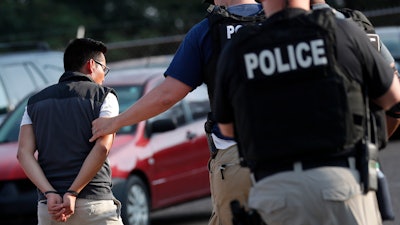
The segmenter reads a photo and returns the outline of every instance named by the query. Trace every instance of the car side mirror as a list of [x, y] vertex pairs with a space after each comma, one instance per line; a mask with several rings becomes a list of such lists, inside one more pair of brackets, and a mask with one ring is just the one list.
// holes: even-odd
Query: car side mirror
[[147, 137], [151, 137], [151, 135], [155, 133], [159, 133], [168, 131], [176, 129], [177, 127], [176, 123], [171, 119], [169, 118], [165, 118], [167, 119], [161, 119], [146, 123], [146, 135]]
[[0, 107], [0, 114], [6, 114], [15, 109], [15, 106], [14, 105], [10, 105], [8, 106]]

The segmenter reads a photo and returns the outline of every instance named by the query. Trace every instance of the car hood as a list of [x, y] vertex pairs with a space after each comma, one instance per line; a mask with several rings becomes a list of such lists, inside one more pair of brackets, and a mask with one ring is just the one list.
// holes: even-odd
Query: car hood
[[17, 159], [17, 156], [18, 142], [14, 142], [10, 143], [0, 144], [0, 155], [1, 153], [0, 162], [0, 181], [9, 180], [25, 179], [27, 177], [24, 172]]

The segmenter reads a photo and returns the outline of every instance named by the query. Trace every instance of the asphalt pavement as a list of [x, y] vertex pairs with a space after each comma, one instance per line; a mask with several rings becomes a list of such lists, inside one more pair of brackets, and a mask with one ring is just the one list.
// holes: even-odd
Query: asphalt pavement
[[211, 199], [208, 197], [191, 202], [167, 208], [162, 210], [156, 211], [151, 214], [151, 225], [207, 225], [211, 214], [212, 208], [211, 203]]
[[400, 174], [399, 170], [400, 166], [400, 140], [390, 141], [386, 149], [380, 152], [379, 156], [380, 158], [381, 169], [384, 173], [388, 180], [389, 186], [389, 190], [391, 194], [391, 199], [395, 215], [395, 221], [388, 221], [384, 222], [384, 225], [400, 225]]

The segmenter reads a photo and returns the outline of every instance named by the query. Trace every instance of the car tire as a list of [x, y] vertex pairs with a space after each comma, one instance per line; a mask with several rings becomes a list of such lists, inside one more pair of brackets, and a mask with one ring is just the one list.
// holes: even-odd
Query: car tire
[[150, 225], [150, 200], [147, 187], [140, 177], [136, 176], [130, 176], [127, 181], [125, 191], [125, 198], [123, 202], [122, 213], [122, 218], [125, 225]]

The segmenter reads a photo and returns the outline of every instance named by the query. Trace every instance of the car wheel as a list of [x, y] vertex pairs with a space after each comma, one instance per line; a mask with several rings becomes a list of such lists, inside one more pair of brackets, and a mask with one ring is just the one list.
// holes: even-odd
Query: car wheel
[[139, 177], [135, 176], [131, 176], [128, 180], [126, 184], [126, 198], [124, 202], [125, 205], [123, 207], [124, 211], [122, 217], [123, 215], [124, 224], [129, 225], [149, 225], [150, 223], [149, 219], [150, 205], [150, 200], [148, 192], [147, 187], [144, 183]]

